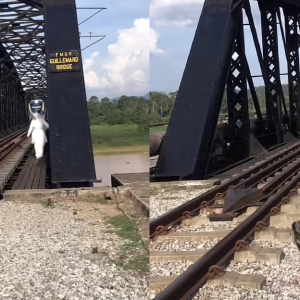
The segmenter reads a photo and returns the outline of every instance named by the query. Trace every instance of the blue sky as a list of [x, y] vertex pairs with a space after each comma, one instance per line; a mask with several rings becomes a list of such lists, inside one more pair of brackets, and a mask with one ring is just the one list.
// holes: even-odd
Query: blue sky
[[[151, 0], [150, 7], [150, 17], [151, 29], [155, 32], [156, 40], [156, 46], [160, 51], [151, 51], [150, 70], [150, 90], [155, 91], [172, 92], [178, 90], [196, 28], [202, 10], [203, 0]], [[244, 26], [245, 34], [246, 55], [249, 63], [252, 75], [260, 75], [261, 73], [251, 34], [249, 26]], [[286, 61], [281, 38], [279, 25], [278, 24], [280, 63], [281, 73], [287, 73]], [[261, 36], [260, 21], [260, 14], [256, 1], [250, 1], [257, 29], [258, 35]], [[254, 85], [263, 85], [263, 81], [259, 78], [254, 78]], [[282, 83], [287, 83], [287, 77], [282, 75], [281, 79]], [[243, 23], [248, 23], [246, 17]], [[284, 18], [282, 14], [282, 20], [284, 24]]]
[[[172, 92], [177, 90], [179, 86], [201, 11], [204, 0], [104, 0], [100, 1], [90, 0], [76, 0], [78, 7], [104, 7], [108, 8], [82, 24], [79, 28], [82, 35], [89, 35], [90, 30], [93, 35], [107, 35], [104, 39], [83, 52], [86, 88], [88, 97], [94, 95], [100, 98], [107, 97], [111, 98], [123, 95], [133, 95], [140, 96], [152, 91]], [[251, 71], [253, 75], [261, 74], [249, 27], [245, 25], [245, 34], [246, 52]], [[261, 35], [259, 10], [255, 1], [250, 1], [257, 28], [258, 34]], [[281, 38], [279, 34], [279, 46], [281, 66], [281, 72], [285, 73], [287, 69]], [[79, 23], [97, 10], [78, 10], [78, 17]], [[83, 38], [81, 42], [83, 48], [97, 39]], [[262, 85], [262, 79], [257, 78], [253, 80], [255, 85]], [[283, 83], [287, 83], [287, 76], [281, 78]]]
[[[132, 0], [128, 1], [120, 0], [104, 0], [100, 1], [90, 0], [76, 0], [77, 7], [105, 7], [107, 8], [78, 27], [82, 35], [89, 35], [90, 30], [93, 35], [107, 35], [103, 40], [87, 49], [82, 52], [84, 62], [85, 80], [88, 97], [94, 95], [100, 98], [106, 97], [113, 98], [123, 94], [130, 95], [143, 95], [149, 92], [149, 4], [149, 0]], [[95, 10], [81, 10], [77, 10], [79, 23], [97, 11]], [[81, 38], [81, 47], [82, 49], [97, 39]]]

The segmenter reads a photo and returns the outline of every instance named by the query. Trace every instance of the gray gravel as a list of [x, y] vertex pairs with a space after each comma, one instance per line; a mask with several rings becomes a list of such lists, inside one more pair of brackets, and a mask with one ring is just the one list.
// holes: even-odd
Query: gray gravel
[[228, 221], [229, 222], [223, 221], [225, 222], [210, 222], [209, 224], [205, 224], [194, 226], [196, 225], [190, 226], [180, 225], [175, 228], [174, 227], [174, 231], [181, 232], [210, 232], [223, 231], [232, 230], [238, 226], [236, 224], [232, 224], [232, 222]]
[[[99, 210], [93, 210], [92, 204], [84, 204], [85, 209], [78, 211], [78, 215], [73, 215], [72, 210], [67, 207], [49, 209], [39, 204], [24, 204], [8, 202], [0, 202], [0, 299], [19, 300], [38, 300], [55, 299], [75, 300], [122, 299], [126, 300], [141, 299], [149, 299], [148, 290], [148, 278], [129, 271], [125, 271], [111, 262], [117, 256], [119, 249], [125, 241], [108, 231], [107, 225], [104, 224]], [[91, 254], [93, 246], [98, 246], [98, 254]]]
[[162, 189], [153, 195], [150, 194], [150, 219], [154, 219], [181, 205], [202, 194], [208, 191], [210, 189], [200, 189], [186, 190], [186, 189], [170, 191], [166, 191], [165, 189]]
[[152, 277], [159, 276], [164, 276], [179, 275], [183, 273], [189, 266], [193, 264], [193, 262], [189, 261], [171, 261], [169, 262], [164, 262], [151, 264], [150, 276]]
[[177, 251], [175, 252], [182, 251], [190, 251], [203, 250], [207, 250], [211, 248], [216, 245], [219, 240], [220, 239], [214, 239], [214, 240], [202, 242], [192, 241], [167, 240], [160, 241], [150, 242], [150, 251]]

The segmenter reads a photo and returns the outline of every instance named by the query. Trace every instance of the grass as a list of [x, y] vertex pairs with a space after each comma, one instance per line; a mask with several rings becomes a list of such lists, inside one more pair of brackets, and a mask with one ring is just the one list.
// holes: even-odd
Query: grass
[[149, 188], [149, 192], [150, 196], [154, 196], [158, 194], [159, 194], [159, 193], [162, 189], [162, 188], [154, 186], [150, 186]]
[[143, 273], [148, 273], [149, 271], [149, 256], [147, 255], [140, 255], [126, 261], [122, 260], [114, 260], [113, 262], [117, 265], [121, 267], [126, 270], [134, 270]]
[[94, 147], [94, 155], [115, 155], [138, 154], [143, 153], [148, 154], [149, 152], [149, 145], [146, 145], [142, 146], [137, 146], [117, 147], [112, 147], [114, 148], [108, 147]]
[[[144, 249], [141, 241], [139, 236], [136, 231], [136, 227], [134, 222], [125, 216], [121, 215], [115, 216], [107, 219], [107, 223], [111, 225], [114, 233], [128, 241], [123, 246], [123, 250], [127, 253], [118, 259], [113, 261], [115, 264], [127, 270], [131, 270], [143, 273], [149, 272], [149, 256], [141, 253]], [[130, 255], [132, 257], [128, 259], [130, 252], [134, 252], [134, 255]]]
[[128, 240], [130, 244], [134, 246], [132, 247], [136, 247], [141, 243], [139, 237], [136, 232], [136, 227], [134, 223], [129, 219], [125, 216], [121, 215], [119, 216], [115, 216], [108, 219], [107, 222], [114, 228], [114, 232], [121, 237]]
[[150, 133], [163, 133], [161, 132], [165, 133], [167, 129], [167, 126], [169, 125], [163, 125], [165, 126], [151, 127], [150, 129]]
[[99, 203], [102, 204], [107, 204], [107, 201], [104, 199], [99, 197], [98, 200]]
[[149, 150], [149, 136], [147, 132], [143, 133], [140, 132], [138, 126], [135, 124], [130, 124], [126, 125], [92, 125], [91, 128], [92, 141], [93, 141], [94, 154], [101, 154], [105, 155], [110, 154], [116, 154], [148, 152]]

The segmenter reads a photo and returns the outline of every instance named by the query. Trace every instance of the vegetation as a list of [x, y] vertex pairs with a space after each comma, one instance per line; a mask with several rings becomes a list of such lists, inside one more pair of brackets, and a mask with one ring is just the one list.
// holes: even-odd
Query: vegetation
[[136, 225], [134, 221], [122, 215], [118, 215], [110, 218], [106, 222], [113, 228], [112, 232], [123, 238], [127, 241], [123, 246], [123, 250], [125, 251], [126, 255], [119, 257], [119, 259], [115, 259], [113, 262], [117, 265], [125, 269], [137, 271], [143, 273], [147, 273], [149, 270], [149, 256], [144, 254], [144, 250], [142, 242], [138, 234]]
[[91, 125], [91, 132], [94, 150], [94, 154], [109, 154], [109, 153], [113, 154], [117, 152], [136, 152], [147, 151], [149, 147], [149, 138], [148, 127], [146, 131], [140, 131], [138, 124], [130, 124], [110, 125], [105, 124], [101, 125]]
[[[149, 139], [149, 124], [158, 123], [165, 123], [169, 121], [177, 94], [177, 92], [173, 92], [168, 94], [154, 91], [144, 97], [122, 96], [120, 98], [111, 100], [106, 97], [99, 100], [96, 96], [92, 96], [88, 102], [88, 106], [94, 150], [96, 153], [115, 153], [116, 151], [129, 152], [133, 152], [148, 151]], [[265, 86], [256, 87], [256, 93], [259, 101], [263, 113], [266, 107], [265, 90]], [[251, 116], [255, 116], [255, 111], [251, 93], [248, 89], [249, 108]], [[221, 107], [220, 114], [227, 114], [227, 106], [226, 91], [225, 91]], [[166, 126], [155, 127], [150, 129], [150, 133], [161, 132], [166, 132]], [[282, 85], [285, 98], [288, 99], [288, 85]]]
[[94, 149], [95, 154], [100, 153], [114, 153], [118, 151], [123, 153], [127, 151], [134, 152], [144, 151], [149, 148], [149, 109], [148, 105], [149, 101], [143, 97], [131, 97], [123, 96], [118, 99], [111, 100], [106, 98], [99, 100], [96, 96], [92, 96], [88, 101], [88, 109], [91, 126], [91, 131]]
[[[157, 123], [164, 123], [169, 121], [175, 100], [178, 92], [173, 92], [168, 94], [161, 92], [150, 92], [149, 106], [150, 112], [150, 124]], [[266, 103], [265, 92], [265, 87], [263, 86], [256, 87], [256, 92], [260, 105], [262, 112], [265, 112]], [[225, 91], [220, 111], [221, 114], [227, 114], [227, 96]], [[248, 89], [249, 108], [250, 112], [254, 117], [255, 111], [252, 96], [249, 90]], [[161, 126], [152, 128], [151, 129], [150, 133], [158, 132], [162, 132], [166, 130], [166, 126]], [[284, 96], [286, 100], [287, 105], [288, 93], [288, 85], [282, 85], [283, 91]], [[201, 99], [198, 100], [201, 101]]]

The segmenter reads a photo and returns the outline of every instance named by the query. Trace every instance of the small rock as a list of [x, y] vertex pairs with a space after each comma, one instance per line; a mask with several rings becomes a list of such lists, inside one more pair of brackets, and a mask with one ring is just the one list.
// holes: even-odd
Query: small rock
[[92, 253], [94, 254], [98, 253], [98, 247], [96, 246], [92, 248]]

